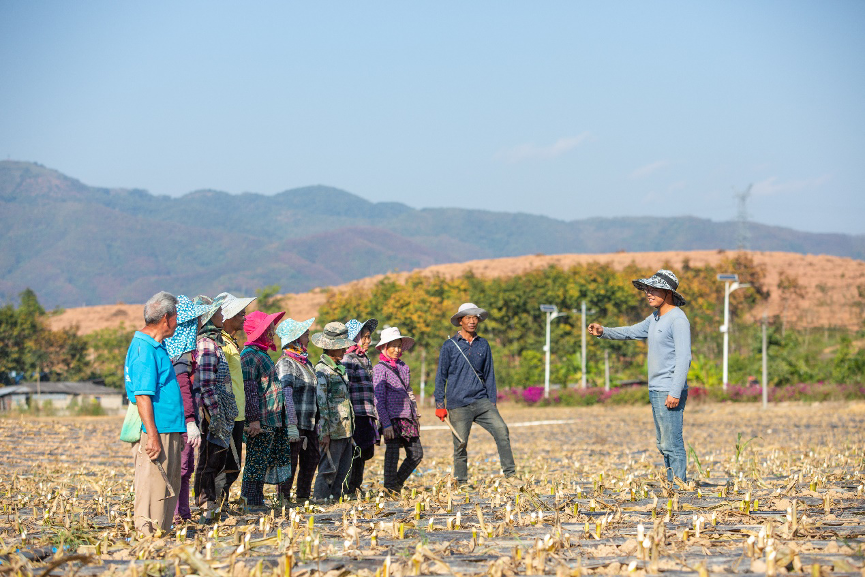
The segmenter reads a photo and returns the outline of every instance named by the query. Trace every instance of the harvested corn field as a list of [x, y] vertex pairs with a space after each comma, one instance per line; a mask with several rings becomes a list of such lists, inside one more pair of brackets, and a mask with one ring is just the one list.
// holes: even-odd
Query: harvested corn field
[[352, 574], [383, 577], [436, 574], [507, 576], [548, 574], [560, 576], [599, 573], [755, 573], [864, 574], [864, 406], [862, 402], [776, 405], [763, 412], [758, 405], [691, 405], [684, 416], [690, 480], [688, 486], [670, 485], [662, 474], [649, 407], [530, 409], [503, 407], [523, 487], [505, 483], [499, 474], [495, 444], [477, 425], [469, 440], [471, 487], [458, 489], [451, 479], [451, 435], [429, 412], [422, 418], [425, 458], [400, 496], [381, 494], [383, 449], [369, 462], [363, 498], [329, 505], [277, 504], [268, 515], [244, 515], [239, 501], [231, 502], [216, 525], [189, 524], [155, 538], [138, 538], [132, 530], [132, 468], [129, 446], [117, 440], [120, 419], [0, 420], [0, 575], [104, 574], [149, 575], [344, 577]]

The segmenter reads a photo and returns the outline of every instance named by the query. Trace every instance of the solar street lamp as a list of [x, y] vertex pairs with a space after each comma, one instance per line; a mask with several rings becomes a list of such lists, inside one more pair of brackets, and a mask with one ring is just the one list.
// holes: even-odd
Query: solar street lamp
[[723, 389], [727, 390], [728, 382], [728, 370], [729, 326], [729, 303], [730, 293], [741, 288], [751, 287], [751, 283], [740, 283], [737, 274], [717, 274], [717, 281], [725, 281], [724, 312], [724, 320], [720, 330], [723, 334]]
[[545, 371], [544, 394], [545, 399], [549, 398], [550, 378], [550, 331], [551, 321], [562, 316], [565, 316], [569, 313], [564, 313], [558, 312], [558, 308], [554, 305], [541, 305], [540, 310], [546, 314], [546, 343], [544, 348], [545, 354]]

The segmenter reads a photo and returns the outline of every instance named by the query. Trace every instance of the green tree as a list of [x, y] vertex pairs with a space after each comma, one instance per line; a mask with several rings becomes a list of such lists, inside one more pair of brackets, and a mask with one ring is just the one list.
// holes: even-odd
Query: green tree
[[282, 310], [281, 300], [278, 296], [281, 286], [274, 284], [256, 290], [257, 301], [256, 301], [257, 309], [268, 314], [271, 314]]
[[91, 366], [92, 375], [103, 380], [107, 386], [121, 388], [125, 385], [123, 376], [125, 359], [127, 350], [134, 334], [134, 330], [128, 329], [123, 323], [118, 327], [110, 327], [101, 329], [89, 334], [86, 338], [90, 350]]
[[19, 295], [20, 305], [16, 308], [9, 304], [0, 309], [0, 379], [7, 384], [11, 381], [10, 372], [25, 373], [27, 379], [34, 378], [36, 372], [48, 372], [51, 379], [80, 379], [88, 374], [86, 341], [76, 333], [75, 328], [69, 328], [58, 331], [51, 331], [48, 324], [46, 312], [39, 302], [34, 291], [28, 288]]

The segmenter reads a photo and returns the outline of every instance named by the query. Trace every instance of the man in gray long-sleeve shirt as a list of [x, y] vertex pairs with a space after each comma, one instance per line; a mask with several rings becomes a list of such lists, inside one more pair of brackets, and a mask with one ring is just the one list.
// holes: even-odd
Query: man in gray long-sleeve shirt
[[595, 323], [589, 325], [588, 330], [593, 336], [614, 340], [646, 340], [648, 349], [647, 356], [649, 391], [655, 425], [657, 446], [664, 459], [668, 480], [672, 481], [674, 476], [685, 482], [687, 461], [682, 432], [684, 410], [688, 394], [687, 377], [691, 359], [690, 325], [686, 314], [679, 308], [687, 303], [677, 290], [679, 282], [676, 276], [669, 270], [660, 270], [651, 277], [632, 281], [635, 287], [645, 292], [648, 304], [657, 310], [641, 322], [628, 327], [608, 328]]

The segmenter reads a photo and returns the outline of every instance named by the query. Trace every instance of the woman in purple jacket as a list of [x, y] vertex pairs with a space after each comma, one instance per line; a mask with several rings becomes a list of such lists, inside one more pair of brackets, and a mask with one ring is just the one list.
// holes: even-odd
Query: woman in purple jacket
[[[405, 482], [424, 457], [420, 439], [419, 415], [414, 394], [410, 385], [410, 369], [400, 358], [403, 352], [408, 351], [414, 344], [414, 339], [401, 335], [398, 328], [390, 327], [382, 331], [381, 341], [375, 347], [380, 352], [379, 363], [373, 368], [373, 379], [376, 408], [383, 431], [386, 447], [384, 465], [384, 487], [390, 491], [399, 492]], [[406, 451], [406, 457], [398, 469], [400, 447]]]

